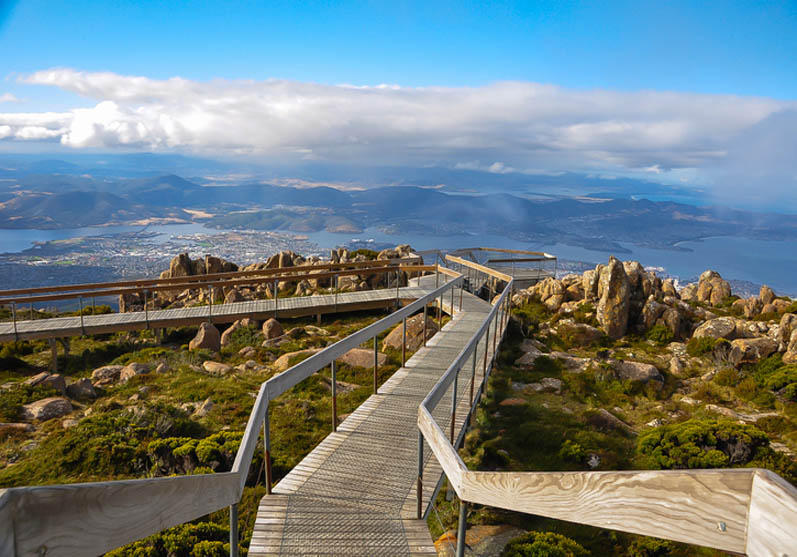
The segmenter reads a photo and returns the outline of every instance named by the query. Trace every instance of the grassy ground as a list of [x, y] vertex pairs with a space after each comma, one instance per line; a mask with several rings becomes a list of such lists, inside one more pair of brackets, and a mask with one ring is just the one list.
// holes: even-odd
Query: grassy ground
[[[231, 344], [216, 354], [205, 351], [188, 351], [187, 344], [196, 332], [191, 328], [170, 330], [161, 343], [148, 331], [71, 339], [70, 356], [59, 356], [59, 371], [70, 380], [90, 376], [94, 368], [109, 364], [146, 363], [153, 368], [164, 362], [170, 371], [136, 376], [126, 383], [100, 389], [97, 401], [74, 401], [73, 423], [57, 418], [37, 425], [34, 433], [9, 433], [0, 439], [0, 487], [147, 477], [167, 472], [183, 473], [168, 466], [190, 460], [193, 473], [228, 470], [261, 383], [276, 373], [271, 363], [281, 354], [329, 344], [381, 318], [385, 313], [372, 311], [325, 316], [319, 325], [314, 318], [280, 320], [285, 330], [310, 325], [323, 327], [329, 335], [303, 334], [279, 346], [261, 347], [262, 337], [254, 328], [235, 331]], [[273, 481], [278, 481], [333, 429], [328, 367], [307, 379], [271, 403]], [[193, 523], [191, 527], [178, 527], [118, 551], [116, 555], [188, 555], [195, 550], [207, 555], [224, 554], [228, 530], [228, 512], [223, 510]], [[22, 387], [20, 381], [49, 367], [50, 349], [46, 342], [21, 342], [4, 346], [0, 356], [6, 364], [0, 373], [5, 384], [0, 391], [0, 412], [13, 417], [20, 405], [55, 393]], [[357, 386], [338, 395], [338, 415], [350, 413], [373, 393], [373, 370], [338, 364], [337, 380]], [[248, 546], [259, 498], [265, 493], [262, 444], [256, 453], [240, 509], [242, 547]], [[235, 371], [223, 376], [208, 375], [200, 365], [208, 359], [235, 366], [253, 359], [260, 368], [255, 371]], [[402, 352], [381, 346], [379, 350], [387, 355], [387, 362], [378, 370], [378, 384], [385, 382], [400, 366]], [[213, 407], [203, 418], [192, 415], [193, 406], [212, 399]], [[244, 357], [237, 352], [245, 346], [254, 346], [255, 352]], [[363, 347], [372, 348], [370, 340]]]
[[[709, 380], [699, 379], [706, 371], [717, 370], [718, 362], [708, 354], [694, 360], [681, 378], [666, 373], [669, 356], [665, 342], [632, 336], [613, 342], [603, 338], [588, 346], [576, 346], [560, 335], [538, 335], [539, 339], [553, 349], [567, 351], [578, 356], [594, 358], [608, 350], [612, 357], [651, 363], [658, 366], [666, 378], [661, 391], [620, 381], [598, 364], [584, 373], [566, 373], [555, 359], [539, 357], [532, 368], [513, 365], [522, 352], [518, 348], [525, 335], [534, 336], [556, 319], [537, 303], [516, 309], [514, 318], [460, 454], [470, 469], [532, 471], [641, 469], [661, 466], [650, 460], [640, 446], [646, 432], [666, 430], [646, 425], [656, 419], [673, 427], [702, 427], [716, 423], [732, 428], [705, 407], [707, 403], [719, 403], [738, 412], [777, 412], [777, 417], [761, 418], [757, 424], [737, 427], [767, 434], [768, 442], [781, 442], [795, 450], [795, 402], [766, 386], [779, 386], [789, 380], [777, 358], [731, 372], [719, 362], [722, 371]], [[593, 555], [675, 556], [698, 555], [725, 555], [721, 552], [481, 506], [470, 506], [468, 524], [509, 524], [523, 529], [557, 532], [577, 541]], [[444, 486], [427, 521], [434, 538], [457, 526], [458, 500], [447, 500]], [[771, 468], [794, 483], [797, 479], [797, 468], [794, 458], [766, 447], [752, 455], [746, 465]], [[526, 386], [545, 377], [563, 380], [562, 393], [536, 392]], [[631, 430], [612, 426], [599, 418], [598, 409], [606, 409], [630, 426]], [[685, 395], [698, 402], [691, 404], [682, 401]]]

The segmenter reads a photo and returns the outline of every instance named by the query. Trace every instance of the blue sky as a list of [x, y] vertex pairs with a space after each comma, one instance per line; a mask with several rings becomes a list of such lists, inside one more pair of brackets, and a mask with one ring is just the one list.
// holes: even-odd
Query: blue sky
[[253, 79], [279, 78], [326, 83], [463, 86], [510, 80], [550, 83], [566, 87], [629, 90], [647, 89], [765, 96], [783, 99], [797, 99], [797, 2], [373, 2], [256, 2], [62, 1], [22, 0], [16, 3], [0, 0], [7, 15], [0, 29], [0, 67], [4, 73], [27, 73], [58, 66], [161, 78], [180, 76], [201, 81], [219, 77]]
[[751, 191], [797, 201], [797, 1], [781, 2], [288, 2], [0, 1], [0, 151], [106, 150], [172, 152], [284, 162], [315, 160], [354, 164], [429, 165], [524, 173], [571, 171], [634, 176], [714, 186], [719, 197]]

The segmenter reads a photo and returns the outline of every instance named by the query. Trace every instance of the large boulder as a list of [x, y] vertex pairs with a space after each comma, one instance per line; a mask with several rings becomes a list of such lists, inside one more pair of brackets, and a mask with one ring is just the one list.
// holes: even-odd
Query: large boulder
[[709, 337], [714, 339], [723, 338], [730, 340], [735, 338], [736, 328], [736, 320], [732, 317], [721, 317], [709, 320], [703, 323], [694, 331], [693, 336], [695, 338]]
[[60, 394], [64, 394], [66, 390], [66, 385], [64, 377], [59, 374], [51, 374], [46, 372], [42, 372], [24, 381], [25, 384], [32, 386], [40, 386], [53, 389]]
[[630, 303], [630, 284], [622, 263], [612, 256], [608, 265], [601, 270], [598, 288], [599, 299], [596, 316], [602, 328], [610, 338], [617, 339], [625, 335], [628, 327]]
[[628, 361], [618, 361], [612, 363], [612, 367], [617, 373], [619, 379], [630, 381], [634, 383], [647, 384], [652, 381], [655, 386], [660, 389], [663, 386], [664, 378], [656, 367], [650, 364], [640, 362]]
[[263, 323], [262, 328], [262, 332], [266, 340], [274, 339], [281, 336], [285, 334], [283, 328], [279, 322], [275, 318], [271, 318]]
[[104, 387], [113, 384], [117, 382], [124, 366], [120, 365], [106, 365], [92, 371], [91, 380], [95, 387]]
[[777, 340], [779, 344], [778, 350], [782, 352], [786, 351], [789, 344], [792, 332], [797, 329], [797, 314], [789, 313], [785, 313], [781, 318], [779, 323]]
[[706, 270], [700, 277], [696, 294], [698, 302], [708, 303], [714, 307], [720, 304], [731, 295], [731, 289], [729, 283], [723, 279], [716, 271], [710, 270]]
[[554, 329], [561, 338], [566, 339], [569, 344], [573, 346], [588, 346], [600, 340], [604, 335], [602, 331], [588, 324], [569, 321], [559, 322]]
[[201, 349], [205, 349], [213, 351], [219, 351], [221, 347], [221, 339], [219, 331], [215, 326], [208, 322], [203, 322], [199, 327], [198, 331], [195, 337], [189, 342], [189, 350]]
[[282, 355], [274, 361], [273, 366], [279, 372], [286, 370], [297, 362], [303, 357], [308, 357], [320, 351], [320, 348], [312, 348], [291, 352]]
[[[418, 314], [407, 319], [406, 348], [410, 351], [416, 351], [423, 343], [423, 314]], [[403, 332], [403, 325], [399, 324], [384, 338], [383, 345], [394, 349], [401, 349]], [[427, 328], [426, 340], [430, 339], [438, 330], [437, 324], [432, 318], [427, 316]]]
[[[371, 368], [374, 362], [373, 349], [354, 348], [336, 360], [352, 367]], [[383, 366], [387, 360], [387, 355], [378, 351], [377, 356], [377, 366]]]
[[69, 397], [79, 400], [92, 399], [97, 397], [96, 391], [91, 381], [87, 378], [82, 378], [66, 387], [66, 392]]
[[731, 341], [731, 349], [729, 354], [729, 358], [732, 363], [737, 366], [743, 363], [755, 363], [769, 356], [777, 350], [777, 343], [769, 338], [763, 337], [758, 338], [742, 338]]
[[66, 398], [58, 397], [49, 397], [24, 405], [22, 413], [24, 419], [44, 421], [63, 416], [72, 412], [73, 408], [70, 402]]

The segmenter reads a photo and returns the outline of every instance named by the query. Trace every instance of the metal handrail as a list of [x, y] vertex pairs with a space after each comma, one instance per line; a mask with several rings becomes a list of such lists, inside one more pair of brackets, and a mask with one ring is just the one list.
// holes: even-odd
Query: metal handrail
[[[44, 554], [51, 555], [98, 554], [228, 506], [230, 510], [230, 537], [231, 555], [237, 555], [238, 539], [237, 510], [258, 440], [261, 422], [264, 426], [267, 491], [271, 493], [270, 433], [268, 419], [268, 407], [271, 400], [328, 365], [332, 365], [334, 386], [334, 362], [345, 353], [371, 339], [376, 343], [378, 333], [402, 321], [406, 335], [406, 318], [419, 310], [426, 312], [428, 304], [438, 302], [442, 312], [445, 292], [452, 291], [450, 311], [454, 312], [453, 289], [463, 286], [463, 275], [457, 275], [423, 296], [374, 323], [337, 342], [261, 384], [231, 471], [226, 473], [59, 485], [11, 488], [0, 491], [0, 555]], [[333, 431], [337, 425], [337, 417], [333, 414]], [[441, 267], [435, 267], [441, 275], [446, 275]]]
[[460, 501], [456, 556], [463, 556], [468, 503], [475, 503], [639, 534], [647, 535], [752, 555], [785, 555], [797, 545], [797, 489], [774, 473], [761, 469], [731, 469], [597, 472], [481, 472], [469, 471], [455, 449], [462, 441], [466, 428], [455, 438], [452, 413], [452, 431], [448, 438], [431, 414], [450, 385], [454, 384], [452, 410], [456, 408], [457, 376], [468, 358], [473, 356], [474, 380], [478, 344], [486, 333], [484, 371], [478, 395], [470, 399], [469, 414], [474, 412], [493, 366], [496, 353], [495, 339], [492, 359], [487, 367], [490, 324], [496, 323], [497, 336], [503, 337], [508, 320], [498, 318], [511, 302], [513, 283], [510, 279], [481, 326], [418, 407], [418, 518], [423, 518], [422, 499], [423, 454], [424, 440], [428, 443]]

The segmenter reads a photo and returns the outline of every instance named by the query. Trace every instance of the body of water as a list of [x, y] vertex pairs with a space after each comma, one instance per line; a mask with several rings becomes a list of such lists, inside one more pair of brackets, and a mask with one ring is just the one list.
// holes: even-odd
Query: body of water
[[[646, 266], [664, 268], [665, 272], [684, 280], [693, 279], [707, 269], [714, 269], [727, 279], [743, 280], [771, 286], [779, 294], [797, 296], [797, 242], [756, 240], [734, 237], [714, 237], [701, 240], [683, 242], [679, 246], [692, 251], [646, 248], [624, 243], [630, 254], [613, 254], [622, 259], [636, 259]], [[319, 232], [304, 234], [311, 241], [326, 249], [346, 244], [355, 239], [391, 244], [408, 243], [418, 250], [435, 249], [451, 249], [480, 246], [545, 251], [564, 259], [601, 263], [605, 263], [613, 253], [560, 244], [532, 244], [495, 235], [474, 235], [436, 236], [416, 234], [392, 235], [375, 228], [370, 228], [359, 234]], [[173, 234], [217, 234], [227, 231], [207, 228], [197, 223], [178, 225], [94, 227], [57, 230], [0, 230], [0, 252], [18, 253], [30, 247], [36, 242], [77, 237], [139, 231], [157, 232], [162, 235], [156, 238], [165, 241]]]

